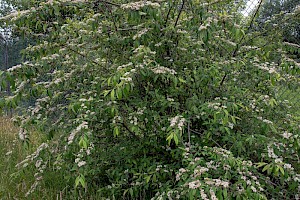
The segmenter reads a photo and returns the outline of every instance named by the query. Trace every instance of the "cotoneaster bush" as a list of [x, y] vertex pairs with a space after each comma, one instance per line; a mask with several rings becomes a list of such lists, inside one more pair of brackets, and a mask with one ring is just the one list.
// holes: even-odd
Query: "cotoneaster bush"
[[[276, 92], [278, 81], [299, 81], [298, 63], [286, 55], [280, 39], [280, 32], [274, 26], [272, 34], [267, 35], [250, 29], [254, 21], [246, 18], [240, 13], [244, 3], [228, 0], [211, 2], [193, 1], [119, 1], [66, 0], [62, 1], [27, 2], [28, 9], [13, 13], [2, 20], [10, 20], [17, 34], [36, 36], [37, 45], [24, 49], [25, 62], [0, 73], [3, 88], [8, 80], [14, 95], [1, 99], [1, 107], [15, 107], [20, 114], [14, 118], [20, 127], [19, 137], [21, 141], [28, 142], [29, 127], [35, 126], [50, 139], [17, 166], [22, 168], [32, 164], [37, 168], [36, 181], [25, 196], [31, 196], [43, 180], [43, 174], [65, 172], [65, 186], [75, 186], [72, 194], [84, 198], [95, 192], [103, 198], [116, 199], [264, 199], [274, 198], [285, 199], [299, 199], [299, 125], [292, 114], [287, 115], [288, 102], [280, 104]], [[28, 100], [35, 101], [30, 107], [17, 106]], [[299, 8], [287, 17], [299, 18]]]

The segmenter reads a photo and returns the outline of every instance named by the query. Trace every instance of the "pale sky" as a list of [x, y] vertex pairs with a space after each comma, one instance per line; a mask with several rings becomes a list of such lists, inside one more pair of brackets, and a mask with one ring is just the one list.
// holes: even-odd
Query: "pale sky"
[[242, 13], [244, 16], [248, 16], [253, 9], [257, 6], [260, 1], [261, 0], [249, 0], [246, 5], [245, 11], [244, 9], [242, 12]]

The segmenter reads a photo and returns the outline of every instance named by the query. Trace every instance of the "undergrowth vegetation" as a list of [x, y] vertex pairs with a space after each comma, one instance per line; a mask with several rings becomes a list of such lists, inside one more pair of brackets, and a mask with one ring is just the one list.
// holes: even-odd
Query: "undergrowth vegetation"
[[18, 170], [15, 166], [24, 159], [25, 159], [28, 154], [33, 151], [40, 139], [34, 132], [31, 136], [32, 143], [26, 147], [22, 144], [18, 142], [17, 134], [19, 129], [15, 126], [9, 118], [5, 117], [0, 117], [0, 172], [0, 199], [5, 199], [24, 198], [26, 193], [30, 188], [34, 181], [34, 171], [32, 167], [25, 171], [23, 170]]
[[[34, 126], [43, 139], [35, 149], [22, 160], [16, 160], [19, 171], [34, 169], [33, 181], [25, 196], [31, 198], [48, 184], [56, 185], [54, 177], [61, 179], [59, 191], [65, 191], [71, 198], [88, 198], [93, 195], [105, 199], [299, 199], [300, 187], [300, 167], [299, 163], [300, 133], [299, 119], [296, 112], [289, 112], [291, 102], [282, 100], [277, 94], [278, 83], [283, 82], [289, 84], [299, 83], [299, 63], [288, 56], [287, 51], [292, 48], [299, 50], [297, 45], [282, 42], [282, 32], [273, 25], [275, 21], [299, 20], [299, 6], [288, 15], [281, 14], [280, 18], [273, 17], [258, 31], [253, 28], [260, 4], [250, 19], [240, 13], [245, 3], [230, 0], [212, 1], [140, 1], [136, 2], [119, 0], [111, 1], [71, 0], [51, 1], [27, 1], [20, 11], [1, 18], [12, 25], [13, 30], [21, 35], [36, 36], [36, 45], [24, 49], [25, 62], [0, 73], [2, 88], [6, 88], [9, 82], [13, 94], [0, 100], [1, 107], [15, 108], [18, 114], [13, 120], [20, 128], [18, 136], [23, 145], [33, 148], [31, 137]], [[264, 34], [272, 28], [272, 35]], [[24, 102], [30, 102], [30, 106], [22, 106]]]

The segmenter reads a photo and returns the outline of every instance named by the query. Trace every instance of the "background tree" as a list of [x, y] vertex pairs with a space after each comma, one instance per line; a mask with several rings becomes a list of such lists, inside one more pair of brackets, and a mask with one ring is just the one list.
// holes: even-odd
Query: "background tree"
[[[259, 16], [256, 21], [258, 22], [258, 27], [263, 28], [267, 28], [271, 31], [275, 26], [279, 28], [282, 34], [282, 38], [284, 42], [291, 43], [298, 45], [300, 45], [300, 25], [299, 16], [290, 17], [288, 20], [284, 20], [284, 16], [300, 8], [300, 4], [298, 0], [267, 0], [262, 3], [262, 8], [259, 13]], [[295, 58], [300, 59], [299, 47], [294, 48], [290, 45], [288, 45], [288, 50], [291, 56]]]

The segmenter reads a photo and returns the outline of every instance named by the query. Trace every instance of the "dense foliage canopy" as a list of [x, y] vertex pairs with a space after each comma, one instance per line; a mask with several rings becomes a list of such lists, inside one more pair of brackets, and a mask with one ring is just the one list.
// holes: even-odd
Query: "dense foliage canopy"
[[[299, 156], [300, 136], [299, 118], [292, 112], [287, 112], [290, 105], [276, 95], [276, 86], [279, 81], [299, 82], [299, 64], [285, 53], [287, 47], [299, 50], [299, 46], [290, 42], [282, 43], [282, 30], [274, 25], [274, 20], [300, 20], [300, 6], [284, 17], [270, 19], [269, 23], [257, 30], [253, 28], [258, 13], [256, 8], [253, 15], [246, 18], [241, 13], [244, 3], [231, 0], [208, 1], [164, 0], [151, 1], [59, 0], [40, 1], [28, 0], [20, 10], [1, 19], [10, 22], [14, 32], [20, 35], [34, 37], [37, 44], [29, 46], [24, 52], [25, 62], [0, 73], [2, 88], [6, 88], [8, 81], [14, 94], [0, 100], [0, 107], [15, 107], [19, 114], [15, 119], [21, 128], [19, 134], [20, 140], [27, 144], [32, 125], [40, 128], [40, 132], [47, 135], [47, 141], [17, 166], [21, 168], [33, 165], [37, 169], [36, 180], [27, 196], [36, 190], [43, 178], [43, 173], [65, 173], [65, 185], [75, 185], [76, 195], [83, 195], [95, 189], [102, 198], [119, 199], [234, 199], [297, 199], [300, 192]], [[34, 101], [34, 105], [24, 108], [21, 103], [28, 100]], [[272, 34], [265, 34], [272, 28]]]

